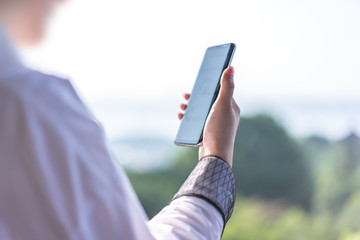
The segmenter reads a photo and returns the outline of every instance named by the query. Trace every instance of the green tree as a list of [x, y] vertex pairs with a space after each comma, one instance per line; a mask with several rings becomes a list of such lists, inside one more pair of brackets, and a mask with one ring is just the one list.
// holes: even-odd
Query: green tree
[[281, 199], [290, 204], [298, 204], [306, 208], [310, 208], [312, 196], [312, 180], [308, 165], [304, 159], [304, 154], [296, 143], [289, 136], [284, 129], [270, 117], [265, 115], [259, 115], [254, 117], [242, 119], [240, 125], [236, 140], [234, 160], [234, 170], [238, 190], [242, 195], [249, 196], [256, 196], [267, 199]]

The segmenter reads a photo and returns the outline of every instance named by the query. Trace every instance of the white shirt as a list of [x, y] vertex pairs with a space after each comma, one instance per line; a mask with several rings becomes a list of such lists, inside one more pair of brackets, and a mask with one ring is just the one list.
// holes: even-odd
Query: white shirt
[[123, 170], [117, 166], [109, 154], [103, 130], [80, 99], [69, 81], [28, 69], [19, 62], [0, 28], [0, 239], [29, 240], [75, 239], [98, 240], [127, 239], [220, 239], [224, 223], [222, 216], [217, 209], [206, 201], [196, 197], [184, 196], [173, 201], [149, 222]]

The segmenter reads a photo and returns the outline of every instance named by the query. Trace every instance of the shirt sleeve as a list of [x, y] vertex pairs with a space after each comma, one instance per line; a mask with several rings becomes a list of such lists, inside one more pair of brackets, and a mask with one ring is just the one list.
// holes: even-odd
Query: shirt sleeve
[[233, 172], [227, 163], [223, 160], [214, 156], [202, 158], [168, 206], [150, 221], [150, 226], [153, 227], [152, 231], [155, 236], [160, 239], [220, 239], [224, 228], [232, 213], [235, 201], [235, 182]]
[[174, 198], [174, 200], [182, 196], [193, 196], [201, 198], [207, 201], [215, 207], [219, 211], [223, 218], [225, 225], [231, 216], [235, 201], [235, 179], [232, 171], [228, 164], [223, 160], [214, 156], [210, 156], [200, 160], [199, 163]]
[[209, 203], [201, 198], [188, 196], [183, 196], [173, 201], [149, 222], [149, 228], [155, 239], [171, 239], [218, 240], [221, 236], [224, 224], [221, 214]]

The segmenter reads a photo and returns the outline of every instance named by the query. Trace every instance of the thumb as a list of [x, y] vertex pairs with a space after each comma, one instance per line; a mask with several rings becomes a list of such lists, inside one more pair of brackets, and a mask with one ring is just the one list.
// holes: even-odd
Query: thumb
[[234, 79], [234, 68], [232, 67], [228, 67], [224, 72], [222, 76], [221, 82], [221, 86], [218, 99], [220, 101], [227, 101], [231, 102], [233, 98], [234, 88], [235, 88]]

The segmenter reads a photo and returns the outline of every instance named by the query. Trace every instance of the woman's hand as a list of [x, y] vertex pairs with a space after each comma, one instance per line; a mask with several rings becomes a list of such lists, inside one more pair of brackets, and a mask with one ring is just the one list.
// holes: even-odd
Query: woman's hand
[[[199, 159], [211, 155], [219, 157], [225, 160], [232, 168], [235, 138], [239, 123], [240, 117], [240, 110], [233, 97], [234, 90], [235, 86], [234, 81], [234, 67], [230, 67], [224, 71], [221, 81], [221, 87], [219, 95], [212, 108], [206, 122], [203, 135], [203, 141], [199, 151]], [[180, 106], [181, 110], [186, 111], [187, 104], [181, 104]], [[189, 100], [191, 94], [184, 94], [185, 100]], [[182, 119], [184, 115], [182, 112], [178, 114], [179, 119]]]

